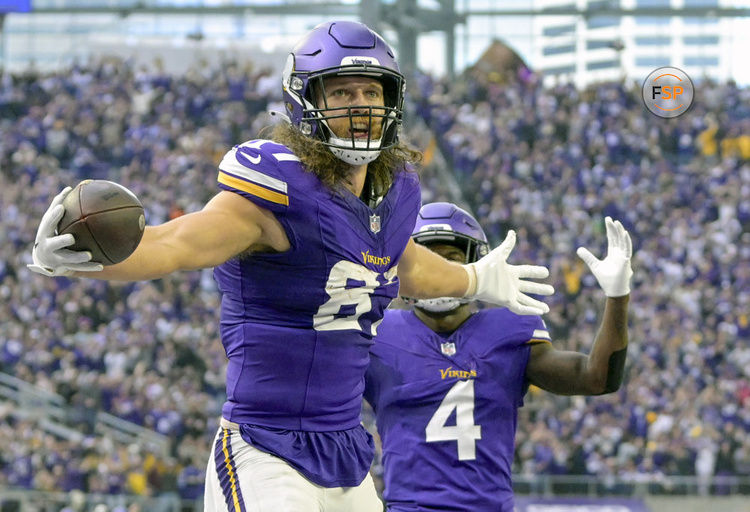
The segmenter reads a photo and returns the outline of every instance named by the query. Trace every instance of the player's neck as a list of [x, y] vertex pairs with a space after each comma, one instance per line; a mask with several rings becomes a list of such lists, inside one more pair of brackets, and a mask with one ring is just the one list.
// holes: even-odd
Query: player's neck
[[459, 307], [453, 311], [446, 314], [432, 314], [423, 310], [418, 308], [414, 308], [414, 312], [418, 319], [424, 323], [427, 327], [436, 332], [451, 332], [459, 328], [473, 313], [471, 306], [467, 304]]
[[355, 196], [360, 197], [362, 193], [366, 179], [368, 164], [357, 166], [352, 166], [349, 174], [343, 182], [345, 188], [354, 194]]

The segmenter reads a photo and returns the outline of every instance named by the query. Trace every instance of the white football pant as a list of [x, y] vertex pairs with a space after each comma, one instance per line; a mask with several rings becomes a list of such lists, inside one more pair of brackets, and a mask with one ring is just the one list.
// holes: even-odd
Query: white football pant
[[257, 449], [243, 440], [238, 430], [219, 427], [207, 466], [204, 503], [204, 512], [382, 512], [383, 506], [377, 495], [371, 475], [367, 475], [363, 482], [357, 487], [326, 488], [311, 482], [282, 459]]

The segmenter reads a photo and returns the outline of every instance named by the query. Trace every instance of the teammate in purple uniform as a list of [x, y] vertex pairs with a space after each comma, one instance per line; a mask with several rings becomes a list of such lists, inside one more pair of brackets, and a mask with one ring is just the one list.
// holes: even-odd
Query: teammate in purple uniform
[[[414, 310], [387, 310], [371, 350], [371, 363], [366, 375], [365, 397], [376, 412], [377, 428], [382, 440], [386, 504], [390, 512], [439, 510], [443, 511], [510, 512], [514, 509], [510, 473], [518, 411], [529, 383], [558, 394], [597, 395], [616, 391], [622, 380], [627, 342], [627, 310], [629, 295], [631, 241], [621, 224], [606, 218], [606, 228], [609, 246], [607, 257], [600, 262], [583, 247], [577, 251], [590, 268], [607, 296], [601, 327], [589, 355], [554, 349], [544, 322], [537, 316], [519, 316], [505, 308], [475, 310], [467, 300], [450, 298], [417, 301]], [[449, 203], [431, 203], [421, 208], [412, 239], [450, 260], [463, 263], [475, 261], [488, 251], [485, 234], [472, 215]]]
[[203, 209], [158, 226], [148, 226], [136, 251], [125, 262], [105, 268], [90, 261], [90, 253], [66, 250], [74, 241], [71, 235], [56, 236], [55, 227], [62, 214], [61, 203], [69, 188], [57, 196], [41, 221], [32, 255], [32, 270], [50, 276], [71, 275], [113, 280], [155, 279], [175, 271], [212, 267], [221, 293], [221, 338], [228, 358], [227, 399], [207, 471], [205, 506], [206, 511], [376, 511], [382, 508], [368, 473], [374, 450], [372, 438], [361, 425], [359, 416], [371, 341], [385, 309], [398, 292], [417, 297], [465, 296], [482, 298], [526, 314], [543, 314], [548, 306], [526, 294], [552, 294], [552, 286], [532, 281], [549, 275], [545, 267], [509, 265], [506, 261], [516, 239], [512, 233], [501, 246], [475, 265], [455, 264], [412, 242], [410, 236], [420, 205], [419, 181], [408, 165], [420, 155], [398, 141], [405, 85], [391, 49], [382, 38], [358, 22], [330, 22], [317, 26], [292, 50], [282, 77], [283, 93], [289, 122], [277, 126], [270, 140], [253, 140], [231, 148], [219, 165], [218, 192]]

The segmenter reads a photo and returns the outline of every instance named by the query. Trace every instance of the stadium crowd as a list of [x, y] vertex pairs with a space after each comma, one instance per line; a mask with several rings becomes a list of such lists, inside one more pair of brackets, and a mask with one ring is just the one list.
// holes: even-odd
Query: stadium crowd
[[[511, 226], [519, 232], [519, 243], [511, 259], [549, 265], [557, 291], [546, 319], [556, 345], [585, 351], [597, 322], [598, 289], [574, 250], [603, 238], [603, 215], [621, 219], [636, 243], [627, 381], [616, 394], [587, 398], [557, 397], [532, 388], [520, 413], [514, 469], [517, 475], [568, 474], [624, 477], [634, 483], [647, 482], [658, 492], [679, 492], [662, 478], [666, 475], [699, 476], [703, 492], [724, 493], [729, 487], [709, 483], [713, 475], [750, 475], [750, 90], [723, 83], [703, 87], [689, 113], [672, 120], [658, 119], [643, 109], [637, 84], [607, 83], [579, 91], [568, 84], [545, 88], [534, 73], [498, 82], [467, 81], [454, 85], [420, 74], [411, 84], [411, 112], [424, 118], [453, 168], [467, 201], [495, 245]], [[40, 429], [8, 403], [0, 407], [0, 486], [193, 498], [202, 494], [204, 464], [223, 398], [224, 357], [217, 326], [218, 298], [210, 271], [190, 272], [156, 281], [122, 285], [87, 280], [45, 279], [26, 270], [37, 223], [54, 193], [85, 178], [112, 179], [130, 188], [142, 199], [150, 225], [198, 208], [215, 193], [216, 164], [231, 145], [257, 136], [270, 121], [266, 109], [279, 110], [278, 77], [265, 70], [237, 64], [192, 70], [181, 77], [107, 58], [54, 74], [2, 75], [0, 87], [0, 370], [62, 396], [71, 407], [70, 425], [85, 434], [82, 440], [67, 440]], [[170, 456], [165, 459], [145, 445], [121, 446], [94, 433], [91, 411], [102, 410], [170, 437]], [[446, 184], [427, 173], [427, 201], [447, 197]], [[605, 492], [626, 492], [613, 479], [602, 478]], [[425, 147], [424, 133], [415, 139]]]
[[424, 75], [414, 92], [419, 111], [441, 138], [441, 147], [451, 158], [460, 183], [481, 224], [495, 241], [511, 226], [519, 231], [517, 259], [549, 263], [559, 292], [549, 300], [551, 312], [546, 318], [555, 342], [576, 350], [593, 340], [597, 311], [593, 278], [573, 255], [576, 247], [588, 244], [603, 227], [598, 221], [604, 214], [619, 219], [633, 235], [635, 254], [628, 379], [619, 394], [587, 399], [564, 399], [532, 390], [528, 406], [521, 409], [515, 473], [524, 475], [553, 474], [619, 475], [660, 487], [662, 476], [750, 475], [750, 345], [750, 91], [731, 84], [704, 84], [689, 113], [673, 120], [657, 118], [642, 108], [639, 84], [606, 83], [578, 92], [571, 84], [544, 88], [536, 75], [521, 73], [504, 83], [473, 81], [458, 89]]

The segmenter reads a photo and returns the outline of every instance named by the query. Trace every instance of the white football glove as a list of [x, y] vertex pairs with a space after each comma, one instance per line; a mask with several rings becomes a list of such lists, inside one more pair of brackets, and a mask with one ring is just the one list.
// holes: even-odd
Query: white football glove
[[57, 225], [64, 214], [63, 199], [71, 191], [71, 187], [67, 187], [56, 196], [43, 216], [38, 229], [32, 253], [33, 264], [28, 264], [27, 267], [34, 272], [47, 276], [69, 276], [75, 271], [99, 271], [103, 270], [103, 264], [90, 262], [92, 256], [89, 251], [73, 251], [64, 248], [74, 244], [75, 240], [72, 234], [56, 235], [56, 229]]
[[506, 262], [515, 245], [516, 239], [516, 231], [510, 230], [502, 244], [478, 261], [465, 266], [471, 277], [472, 270], [476, 278], [475, 287], [470, 284], [466, 297], [480, 300], [506, 307], [516, 314], [523, 315], [541, 315], [549, 311], [548, 305], [527, 295], [527, 293], [542, 295], [550, 295], [554, 293], [552, 285], [523, 280], [527, 278], [536, 279], [543, 279], [549, 276], [549, 270], [543, 266], [523, 265], [511, 265]]
[[577, 254], [587, 265], [608, 297], [620, 297], [630, 294], [630, 280], [633, 274], [630, 262], [632, 254], [632, 243], [628, 233], [619, 221], [613, 221], [610, 217], [606, 217], [605, 222], [608, 244], [607, 254], [604, 260], [600, 260], [593, 256], [589, 250], [583, 247], [577, 248]]

